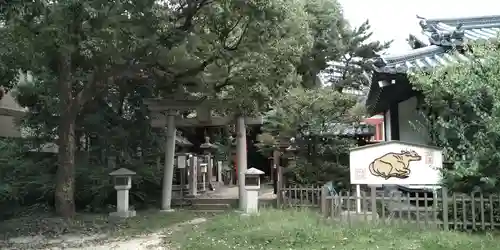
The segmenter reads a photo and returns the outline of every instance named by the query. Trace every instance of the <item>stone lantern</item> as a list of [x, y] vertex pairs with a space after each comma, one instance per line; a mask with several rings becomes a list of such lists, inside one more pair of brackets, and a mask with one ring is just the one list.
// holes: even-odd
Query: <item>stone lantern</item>
[[249, 168], [245, 173], [245, 190], [246, 192], [244, 206], [244, 212], [247, 214], [253, 214], [258, 213], [259, 192], [260, 188], [260, 175], [264, 174], [264, 172], [255, 168]]
[[[203, 151], [207, 165], [207, 172], [206, 170], [207, 176], [209, 189], [212, 191], [215, 190], [214, 186], [212, 185], [213, 177], [213, 169], [214, 165], [213, 162], [212, 155], [216, 150], [219, 147], [216, 145], [211, 143], [209, 137], [205, 137], [205, 143], [201, 144], [200, 147]], [[217, 176], [220, 176], [219, 171], [220, 173], [221, 169], [217, 167]]]
[[295, 138], [291, 137], [289, 141], [290, 142], [288, 147], [286, 148], [285, 149], [285, 156], [288, 162], [287, 165], [287, 167], [295, 167], [296, 163], [296, 154], [295, 156], [297, 149], [295, 143]]
[[136, 173], [132, 171], [125, 168], [121, 168], [108, 174], [113, 177], [114, 185], [116, 191], [117, 189], [117, 211], [110, 213], [110, 216], [124, 218], [132, 217], [136, 215], [135, 211], [129, 209], [129, 191], [131, 187], [131, 179]]
[[[290, 141], [290, 137], [280, 136], [278, 136], [276, 140], [276, 147], [278, 150], [277, 155], [274, 156], [276, 162], [279, 162], [279, 164], [276, 164], [276, 178], [275, 193], [277, 194], [280, 189], [284, 186], [285, 182], [283, 176], [283, 164], [281, 164], [281, 155], [285, 156], [288, 148], [291, 146]], [[289, 150], [288, 153], [290, 152]]]

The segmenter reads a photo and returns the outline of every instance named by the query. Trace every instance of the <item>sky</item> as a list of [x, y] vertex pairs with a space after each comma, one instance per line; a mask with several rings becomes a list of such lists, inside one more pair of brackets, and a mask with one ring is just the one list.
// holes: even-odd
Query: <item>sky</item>
[[477, 16], [490, 15], [500, 15], [500, 1], [494, 0], [455, 1], [447, 0], [348, 0], [338, 0], [343, 7], [345, 16], [353, 26], [358, 26], [368, 19], [372, 27], [373, 34], [372, 39], [384, 41], [394, 40], [393, 44], [387, 52], [396, 54], [410, 49], [405, 40], [410, 33], [418, 33], [422, 30], [418, 24], [417, 15], [427, 18], [453, 18]]

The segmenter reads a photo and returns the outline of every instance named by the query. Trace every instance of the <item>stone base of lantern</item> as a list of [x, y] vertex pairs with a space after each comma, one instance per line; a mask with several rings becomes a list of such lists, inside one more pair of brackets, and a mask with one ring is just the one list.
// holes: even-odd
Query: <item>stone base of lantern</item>
[[167, 213], [175, 212], [175, 210], [173, 209], [163, 209], [161, 210], [160, 211], [160, 212]]
[[239, 212], [241, 217], [248, 217], [259, 216], [260, 214], [259, 212], [249, 213], [242, 211], [237, 211]]
[[128, 210], [130, 211], [112, 212], [108, 215], [111, 217], [120, 218], [127, 218], [136, 216], [136, 211], [134, 210]]

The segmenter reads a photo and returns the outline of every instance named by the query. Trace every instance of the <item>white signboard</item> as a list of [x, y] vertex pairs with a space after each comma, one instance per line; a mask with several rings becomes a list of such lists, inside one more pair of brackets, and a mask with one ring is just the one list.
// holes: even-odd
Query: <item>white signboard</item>
[[177, 157], [177, 167], [180, 169], [184, 169], [186, 167], [186, 163], [187, 159], [186, 155], [180, 155], [178, 156]]
[[351, 184], [357, 184], [380, 185], [386, 184], [405, 185], [437, 185], [441, 184], [442, 177], [441, 173], [443, 158], [441, 149], [435, 147], [415, 144], [397, 141], [389, 141], [351, 149], [350, 154], [350, 176]]

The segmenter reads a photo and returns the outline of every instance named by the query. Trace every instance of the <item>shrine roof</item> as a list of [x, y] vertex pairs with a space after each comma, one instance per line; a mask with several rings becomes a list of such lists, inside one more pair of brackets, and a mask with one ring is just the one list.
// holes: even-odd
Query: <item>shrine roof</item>
[[467, 57], [456, 49], [462, 47], [471, 41], [485, 41], [497, 38], [500, 30], [500, 14], [493, 16], [487, 16], [463, 18], [432, 19], [418, 18], [421, 19], [419, 23], [422, 29], [422, 33], [418, 35], [410, 35], [409, 42], [415, 48], [406, 52], [397, 54], [381, 55], [374, 63], [374, 71], [382, 73], [406, 73], [410, 71], [422, 70], [427, 71], [437, 67], [468, 60]]

